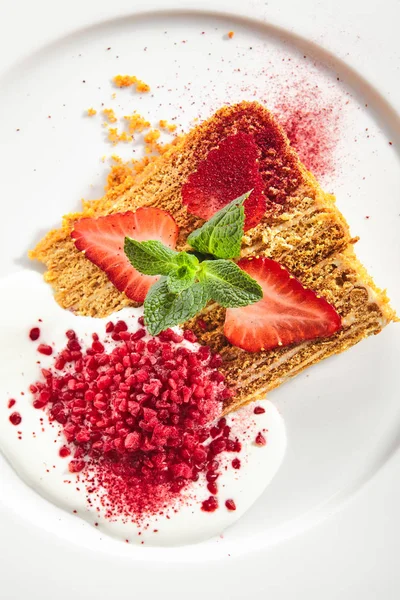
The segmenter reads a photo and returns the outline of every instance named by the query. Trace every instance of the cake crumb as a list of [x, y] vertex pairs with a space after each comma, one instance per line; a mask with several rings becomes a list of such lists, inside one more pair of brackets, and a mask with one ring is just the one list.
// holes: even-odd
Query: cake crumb
[[129, 135], [126, 131], [118, 132], [118, 130], [119, 129], [110, 127], [108, 131], [108, 140], [114, 144], [115, 145], [120, 142], [131, 142], [133, 138], [132, 139], [132, 135]]
[[159, 124], [160, 128], [164, 129], [172, 133], [172, 132], [176, 131], [177, 127], [176, 124], [169, 124], [167, 120], [160, 119]]
[[148, 153], [152, 152], [157, 149], [158, 143], [157, 145], [157, 140], [159, 139], [161, 134], [159, 130], [155, 129], [154, 130], [150, 130], [144, 137], [144, 141], [146, 145], [145, 150]]
[[146, 93], [150, 91], [150, 86], [143, 81], [139, 79], [135, 76], [125, 75], [116, 75], [113, 79], [114, 84], [119, 88], [135, 86], [137, 92]]
[[117, 117], [116, 117], [113, 109], [109, 108], [104, 108], [103, 111], [102, 111], [109, 123], [113, 123], [117, 122]]
[[123, 117], [128, 123], [128, 128], [130, 133], [132, 134], [136, 132], [141, 132], [145, 129], [150, 128], [150, 122], [140, 115], [135, 112], [131, 115], [127, 115]]
[[92, 116], [96, 115], [97, 113], [97, 111], [92, 107], [91, 107], [87, 109], [87, 116], [91, 117]]
[[105, 189], [106, 192], [115, 188], [119, 188], [125, 184], [128, 178], [132, 179], [133, 173], [132, 167], [129, 166], [128, 163], [123, 163], [122, 161], [112, 166], [109, 173], [107, 177], [107, 183]]

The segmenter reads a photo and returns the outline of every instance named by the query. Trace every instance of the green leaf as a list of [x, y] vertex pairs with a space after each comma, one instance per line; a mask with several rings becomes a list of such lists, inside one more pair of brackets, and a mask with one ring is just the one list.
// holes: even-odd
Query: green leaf
[[146, 297], [144, 304], [144, 315], [145, 323], [150, 334], [155, 335], [168, 328], [181, 324], [195, 316], [207, 303], [210, 298], [206, 286], [200, 283], [196, 283], [187, 289], [178, 294], [171, 293], [168, 288], [167, 278], [163, 277], [151, 287]]
[[131, 264], [141, 273], [148, 275], [168, 275], [172, 270], [177, 268], [175, 260], [178, 253], [164, 245], [158, 241], [147, 241], [139, 242], [125, 236], [124, 251]]
[[169, 291], [173, 293], [179, 293], [188, 288], [195, 283], [196, 274], [198, 270], [199, 261], [194, 255], [190, 255], [185, 252], [181, 252], [176, 257], [176, 270], [170, 271], [167, 281]]
[[239, 268], [235, 263], [225, 260], [214, 260], [201, 262], [201, 270], [199, 274], [199, 278], [206, 288], [210, 297], [220, 305], [227, 308], [246, 306], [256, 302], [262, 298], [263, 294], [260, 285], [244, 271]]
[[187, 241], [194, 249], [203, 254], [211, 254], [219, 258], [228, 259], [238, 257], [240, 252], [244, 226], [244, 209], [243, 204], [250, 194], [252, 189], [224, 207], [200, 228], [189, 235]]

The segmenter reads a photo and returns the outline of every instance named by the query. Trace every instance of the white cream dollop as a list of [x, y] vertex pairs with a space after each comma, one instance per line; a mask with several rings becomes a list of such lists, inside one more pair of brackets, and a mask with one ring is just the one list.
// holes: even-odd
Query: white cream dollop
[[[286, 438], [283, 420], [274, 405], [268, 401], [261, 402], [266, 413], [254, 415], [255, 403], [227, 416], [227, 423], [232, 427], [232, 434], [242, 440], [241, 454], [223, 454], [225, 464], [237, 456], [241, 462], [241, 469], [225, 468], [222, 461], [222, 474], [218, 481], [218, 494], [219, 508], [213, 513], [202, 512], [201, 504], [209, 495], [203, 477], [186, 491], [185, 501], [177, 507], [171, 507], [162, 515], [150, 515], [141, 526], [121, 518], [110, 521], [105, 518], [102, 507], [94, 496], [92, 505], [88, 504], [85, 486], [79, 483], [79, 475], [68, 472], [68, 459], [60, 457], [59, 450], [64, 440], [58, 424], [50, 425], [44, 412], [33, 408], [29, 385], [40, 379], [40, 369], [51, 365], [54, 358], [37, 353], [37, 347], [40, 342], [51, 344], [56, 352], [65, 346], [65, 331], [72, 328], [84, 342], [91, 343], [92, 332], [102, 333], [108, 319], [80, 317], [60, 308], [54, 300], [50, 287], [44, 283], [40, 274], [29, 271], [22, 271], [0, 281], [0, 304], [2, 347], [8, 349], [1, 360], [0, 390], [2, 401], [0, 405], [0, 449], [22, 479], [39, 494], [70, 513], [76, 511], [77, 515], [112, 536], [138, 544], [168, 546], [195, 543], [217, 535], [243, 515], [263, 492], [280, 467], [285, 453]], [[126, 321], [132, 331], [137, 326], [137, 317], [143, 313], [141, 308], [124, 308], [117, 316]], [[10, 423], [9, 416], [15, 410], [22, 415], [22, 421], [17, 427]], [[40, 327], [40, 339], [36, 342], [30, 341], [29, 332], [32, 327]], [[256, 435], [263, 430], [268, 443], [261, 447], [254, 443]], [[226, 499], [234, 499], [237, 508], [234, 512], [225, 507]], [[17, 401], [14, 407], [8, 409], [8, 401], [11, 397]]]

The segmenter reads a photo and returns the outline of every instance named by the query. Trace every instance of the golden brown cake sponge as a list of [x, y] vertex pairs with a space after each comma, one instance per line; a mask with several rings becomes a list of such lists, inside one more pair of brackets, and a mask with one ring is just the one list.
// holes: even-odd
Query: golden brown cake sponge
[[48, 267], [44, 279], [53, 286], [57, 303], [81, 315], [104, 316], [133, 303], [111, 284], [104, 273], [76, 249], [70, 234], [76, 219], [134, 210], [141, 206], [157, 206], [172, 214], [180, 229], [178, 247], [184, 249], [187, 235], [202, 224], [201, 220], [189, 214], [181, 199], [181, 189], [187, 178], [219, 143], [227, 136], [241, 132], [252, 134], [260, 152], [259, 169], [264, 181], [267, 210], [261, 224], [245, 233], [242, 245], [242, 257], [267, 256], [287, 267], [300, 281], [333, 304], [342, 318], [343, 328], [331, 337], [255, 353], [249, 353], [231, 345], [223, 335], [224, 309], [214, 304], [209, 304], [200, 315], [187, 324], [196, 334], [200, 341], [221, 354], [224, 360], [221, 369], [237, 392], [225, 410], [232, 410], [252, 400], [264, 397], [266, 393], [305, 368], [333, 354], [342, 352], [368, 335], [379, 333], [385, 325], [396, 318], [384, 291], [378, 289], [355, 255], [353, 248], [355, 241], [343, 216], [337, 208], [333, 196], [324, 192], [312, 174], [305, 169], [283, 131], [266, 108], [255, 102], [243, 102], [234, 106], [221, 108], [208, 120], [196, 127], [135, 177], [128, 178], [124, 183], [108, 191], [102, 199], [85, 203], [82, 212], [64, 217], [62, 227], [47, 234], [30, 253], [30, 258], [42, 261]]

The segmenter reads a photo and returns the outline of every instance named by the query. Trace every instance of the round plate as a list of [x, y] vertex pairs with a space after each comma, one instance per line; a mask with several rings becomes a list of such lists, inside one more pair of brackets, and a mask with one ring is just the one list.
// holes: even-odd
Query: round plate
[[[59, 225], [61, 214], [78, 209], [81, 198], [95, 198], [102, 195], [108, 168], [101, 158], [116, 153], [126, 158], [140, 155], [140, 144], [113, 147], [108, 141], [101, 110], [112, 107], [120, 117], [137, 110], [156, 126], [160, 118], [176, 123], [184, 131], [225, 103], [257, 99], [284, 117], [289, 112], [295, 118], [296, 108], [308, 114], [311, 140], [312, 126], [320, 130], [324, 160], [320, 164], [301, 138], [298, 152], [316, 169], [326, 190], [335, 193], [354, 234], [361, 237], [356, 250], [378, 283], [387, 287], [395, 307], [400, 305], [400, 286], [397, 273], [400, 253], [398, 190], [400, 171], [390, 132], [395, 130], [395, 113], [361, 77], [320, 48], [292, 34], [255, 20], [209, 14], [174, 11], [128, 16], [71, 33], [14, 65], [1, 79], [0, 126], [2, 133], [2, 162], [5, 174], [2, 184], [4, 230], [2, 234], [1, 275], [23, 268], [39, 268], [28, 261], [25, 254], [49, 228]], [[367, 340], [342, 355], [324, 361], [269, 395], [281, 411], [287, 426], [288, 450], [280, 472], [253, 508], [220, 538], [197, 545], [171, 549], [134, 548], [103, 537], [100, 548], [110, 556], [123, 556], [137, 560], [202, 561], [241, 554], [264, 548], [297, 534], [333, 511], [379, 469], [397, 446], [400, 421], [398, 356], [400, 352], [399, 330], [391, 324], [380, 336]], [[82, 521], [51, 506], [25, 486], [1, 458], [0, 477], [7, 484], [0, 500], [8, 510], [12, 508], [31, 526], [44, 528], [53, 534], [94, 551], [99, 547], [99, 534]], [[111, 78], [118, 73], [135, 75], [151, 84], [150, 95], [112, 88]], [[92, 106], [99, 112], [91, 119], [85, 112]]]

